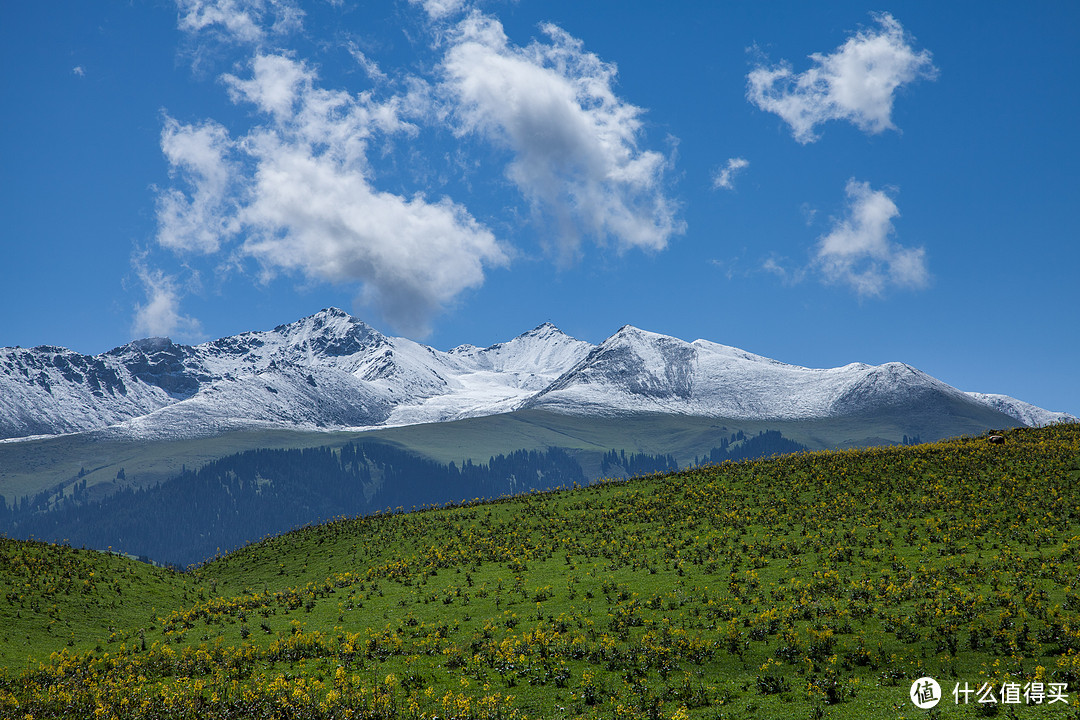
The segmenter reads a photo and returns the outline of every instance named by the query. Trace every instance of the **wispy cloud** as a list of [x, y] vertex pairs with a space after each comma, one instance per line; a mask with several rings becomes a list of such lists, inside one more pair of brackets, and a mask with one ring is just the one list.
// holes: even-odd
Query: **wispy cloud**
[[200, 324], [196, 319], [183, 315], [180, 311], [180, 298], [181, 292], [176, 278], [166, 274], [161, 270], [148, 268], [142, 257], [135, 257], [133, 264], [146, 297], [145, 303], [137, 303], [132, 328], [134, 335], [138, 337], [156, 336], [165, 337], [178, 337], [185, 340], [198, 338], [202, 333]]
[[785, 286], [794, 286], [803, 282], [807, 278], [808, 268], [791, 262], [785, 257], [773, 254], [762, 262], [760, 269], [777, 277]]
[[829, 55], [817, 53], [810, 56], [814, 66], [797, 75], [787, 61], [771, 67], [758, 66], [748, 74], [748, 99], [762, 110], [775, 113], [788, 123], [796, 140], [804, 144], [818, 140], [815, 127], [830, 120], [848, 120], [867, 133], [875, 134], [894, 127], [891, 116], [895, 92], [899, 87], [921, 78], [933, 79], [937, 73], [928, 50], [915, 51], [900, 23], [888, 13], [874, 15], [878, 28], [860, 31]]
[[900, 215], [894, 201], [884, 191], [872, 189], [869, 184], [851, 179], [846, 185], [847, 205], [846, 216], [835, 221], [830, 232], [820, 238], [816, 247], [812, 267], [821, 273], [826, 282], [849, 285], [860, 297], [881, 295], [888, 286], [920, 288], [928, 284], [929, 276], [924, 249], [904, 247], [891, 240], [895, 232], [892, 220]]
[[726, 166], [717, 170], [713, 178], [713, 185], [714, 189], [726, 189], [730, 190], [734, 189], [734, 178], [737, 173], [750, 165], [749, 161], [743, 158], [740, 157], [736, 158], [730, 158], [727, 162]]
[[262, 42], [270, 35], [281, 35], [296, 30], [301, 26], [304, 13], [295, 2], [288, 0], [177, 0], [179, 15], [178, 26], [184, 32], [204, 35], [211, 34], [220, 40], [237, 43], [254, 44]]
[[238, 229], [237, 218], [234, 211], [236, 170], [228, 157], [236, 147], [224, 127], [212, 120], [196, 125], [183, 125], [167, 116], [161, 137], [161, 148], [169, 164], [171, 177], [184, 180], [190, 189], [190, 194], [175, 188], [160, 190], [157, 198], [158, 242], [169, 249], [206, 254], [215, 253]]
[[474, 134], [508, 149], [513, 155], [505, 173], [530, 203], [534, 216], [546, 226], [563, 261], [577, 256], [583, 235], [602, 243], [612, 239], [618, 249], [663, 249], [673, 235], [683, 232], [684, 224], [676, 218], [677, 204], [666, 195], [663, 179], [669, 159], [657, 151], [640, 149], [643, 110], [618, 97], [613, 90], [616, 67], [585, 51], [582, 43], [555, 25], [547, 24], [540, 28], [548, 40], [520, 47], [510, 43], [498, 19], [474, 11], [447, 32], [448, 47], [442, 65], [441, 95], [448, 100], [459, 134]]
[[377, 82], [387, 82], [388, 76], [379, 67], [377, 63], [367, 56], [358, 46], [355, 42], [348, 43], [348, 51], [372, 81]]
[[71, 69], [73, 74], [79, 77], [84, 77], [86, 73], [85, 69], [81, 66], [76, 66]]
[[467, 0], [409, 0], [411, 4], [422, 6], [432, 20], [442, 20], [453, 14], [460, 12], [468, 6]]

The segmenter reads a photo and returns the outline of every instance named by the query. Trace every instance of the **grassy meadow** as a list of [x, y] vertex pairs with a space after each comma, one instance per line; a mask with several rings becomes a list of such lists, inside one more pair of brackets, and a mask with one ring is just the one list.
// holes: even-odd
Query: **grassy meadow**
[[[914, 446], [806, 453], [418, 512], [345, 519], [267, 539], [182, 573], [71, 547], [0, 539], [0, 718], [355, 718], [876, 718], [969, 717], [1080, 718], [1080, 424], [1007, 431], [1002, 445], [977, 436]], [[919, 710], [907, 696], [914, 679], [936, 677], [944, 698], [934, 710]], [[997, 703], [954, 700], [954, 686], [976, 690], [990, 682]]]

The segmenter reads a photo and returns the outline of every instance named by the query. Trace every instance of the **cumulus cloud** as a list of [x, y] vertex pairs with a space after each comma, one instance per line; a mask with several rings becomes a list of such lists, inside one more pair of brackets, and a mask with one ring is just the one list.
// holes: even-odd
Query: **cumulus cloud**
[[142, 259], [136, 258], [134, 266], [146, 296], [146, 303], [137, 303], [132, 332], [139, 337], [171, 337], [178, 336], [186, 339], [201, 336], [201, 327], [198, 321], [181, 313], [179, 308], [180, 302], [180, 291], [176, 278], [168, 275], [159, 269], [151, 269], [146, 266]]
[[901, 86], [922, 78], [933, 79], [937, 73], [928, 50], [915, 51], [900, 23], [888, 13], [874, 15], [878, 29], [860, 31], [829, 55], [817, 53], [810, 56], [814, 66], [797, 75], [787, 61], [772, 67], [758, 66], [748, 74], [748, 99], [762, 110], [775, 113], [788, 123], [796, 140], [805, 144], [819, 139], [814, 127], [830, 120], [848, 120], [867, 133], [875, 134], [894, 127], [891, 116], [895, 92]]
[[860, 296], [880, 296], [888, 285], [916, 288], [926, 286], [929, 277], [924, 249], [904, 247], [890, 240], [895, 231], [892, 220], [900, 214], [896, 204], [884, 191], [872, 189], [869, 184], [850, 179], [845, 187], [848, 203], [846, 216], [835, 221], [831, 231], [820, 238], [815, 250], [813, 265], [823, 276], [827, 282], [849, 285]]
[[577, 254], [583, 234], [602, 242], [612, 239], [620, 251], [632, 248], [663, 249], [672, 235], [683, 232], [683, 223], [676, 219], [676, 204], [665, 195], [663, 179], [668, 159], [657, 151], [639, 149], [643, 110], [617, 97], [613, 88], [617, 68], [583, 49], [583, 43], [551, 23], [541, 27], [549, 42], [535, 41], [526, 47], [512, 46], [498, 20], [474, 11], [448, 32], [439, 90], [448, 101], [459, 134], [474, 134], [506, 148], [514, 155], [505, 173], [527, 199], [535, 215], [553, 227], [560, 255], [567, 260]]
[[[257, 265], [263, 280], [290, 273], [310, 280], [356, 286], [359, 298], [384, 314], [384, 319], [403, 332], [424, 335], [432, 317], [469, 289], [480, 287], [489, 269], [507, 264], [512, 251], [457, 201], [402, 190], [375, 170], [397, 169], [400, 157], [424, 166], [417, 183], [440, 174], [416, 156], [433, 127], [506, 151], [505, 175], [520, 192], [562, 262], [576, 258], [584, 237], [624, 249], [660, 250], [685, 227], [663, 185], [671, 157], [643, 147], [643, 110], [615, 95], [616, 68], [583, 49], [582, 43], [554, 25], [542, 26], [544, 38], [525, 47], [511, 44], [498, 20], [474, 10], [469, 0], [409, 0], [426, 12], [433, 50], [441, 55], [431, 74], [387, 73], [352, 41], [343, 43], [372, 87], [359, 93], [324, 87], [315, 66], [282, 46], [304, 18], [296, 0], [177, 0], [179, 28], [192, 40], [198, 58], [212, 40], [239, 57], [219, 79], [232, 103], [250, 112], [248, 127], [207, 120], [185, 123], [166, 115], [160, 143], [173, 180], [157, 192], [158, 243], [180, 255], [214, 257], [229, 269]], [[472, 142], [443, 157], [448, 166], [466, 167]]]
[[713, 183], [714, 189], [734, 189], [734, 176], [743, 169], [749, 166], [749, 161], [743, 158], [729, 158], [726, 166], [721, 168], [714, 174]]
[[178, 25], [181, 30], [192, 34], [213, 33], [220, 39], [239, 43], [256, 44], [263, 42], [270, 35], [281, 35], [300, 28], [304, 12], [292, 0], [177, 0], [179, 14]]
[[416, 129], [401, 118], [398, 98], [379, 103], [366, 93], [356, 95], [320, 87], [314, 69], [285, 54], [256, 54], [247, 76], [226, 75], [223, 79], [233, 102], [253, 105], [263, 120], [235, 140], [215, 122], [187, 126], [168, 120], [161, 145], [174, 173], [187, 181], [188, 194], [172, 188], [159, 195], [160, 243], [177, 250], [210, 253], [236, 238], [235, 253], [259, 261], [265, 277], [292, 270], [319, 281], [360, 284], [362, 299], [381, 310], [389, 322], [408, 333], [426, 334], [430, 318], [463, 291], [483, 284], [485, 267], [506, 264], [508, 256], [492, 234], [459, 205], [446, 198], [432, 202], [420, 195], [407, 197], [377, 190], [367, 158], [369, 140], [416, 133]]

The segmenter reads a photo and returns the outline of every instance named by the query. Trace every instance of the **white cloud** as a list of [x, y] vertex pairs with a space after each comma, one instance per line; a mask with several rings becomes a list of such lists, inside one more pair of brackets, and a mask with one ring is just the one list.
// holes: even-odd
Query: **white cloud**
[[237, 237], [236, 253], [259, 261], [267, 278], [281, 271], [296, 271], [311, 279], [337, 283], [360, 283], [362, 300], [382, 310], [387, 320], [402, 331], [425, 335], [430, 318], [462, 292], [483, 284], [484, 268], [506, 264], [508, 255], [491, 234], [461, 206], [445, 198], [432, 203], [419, 194], [409, 198], [376, 190], [367, 158], [368, 142], [377, 135], [386, 145], [395, 134], [413, 135], [417, 129], [400, 118], [398, 97], [378, 103], [367, 93], [356, 94], [319, 88], [317, 74], [302, 62], [280, 54], [259, 54], [252, 60], [250, 77], [224, 76], [232, 101], [253, 104], [266, 120], [233, 141], [220, 126], [209, 122], [193, 127], [168, 121], [161, 146], [174, 171], [182, 174], [192, 187], [191, 197], [170, 189], [158, 199], [161, 244], [180, 250], [214, 253], [225, 240]]
[[210, 121], [197, 125], [183, 125], [166, 116], [161, 142], [162, 151], [169, 163], [172, 177], [181, 177], [192, 189], [190, 196], [174, 187], [160, 192], [157, 200], [158, 242], [169, 249], [209, 254], [217, 252], [223, 242], [236, 233], [236, 225], [231, 213], [233, 202], [231, 197], [234, 169], [227, 157], [235, 148], [224, 127]]
[[484, 266], [505, 264], [506, 256], [490, 232], [473, 219], [464, 208], [446, 199], [432, 204], [419, 195], [409, 199], [373, 189], [362, 173], [326, 157], [314, 155], [301, 145], [264, 136], [256, 176], [251, 187], [252, 200], [243, 213], [251, 232], [242, 249], [269, 269], [299, 270], [309, 277], [332, 282], [362, 281], [364, 301], [381, 308], [394, 325], [412, 333], [425, 334], [427, 319], [464, 290], [483, 284]]
[[850, 285], [860, 296], [880, 296], [888, 285], [913, 288], [920, 288], [927, 284], [929, 278], [924, 248], [906, 248], [890, 240], [895, 231], [892, 220], [900, 214], [895, 202], [884, 192], [872, 189], [869, 184], [850, 179], [845, 187], [848, 200], [847, 216], [835, 222], [831, 231], [818, 240], [813, 265], [823, 276], [827, 282]]
[[749, 161], [741, 157], [739, 158], [730, 158], [725, 167], [721, 168], [714, 174], [713, 183], [714, 189], [734, 189], [733, 179], [736, 174], [743, 169], [749, 166]]
[[[523, 194], [563, 261], [577, 256], [583, 236], [618, 247], [658, 250], [685, 228], [663, 186], [669, 156], [639, 147], [643, 136], [642, 111], [614, 93], [615, 67], [584, 51], [580, 42], [552, 24], [542, 27], [547, 39], [521, 48], [509, 43], [498, 20], [471, 10], [468, 0], [409, 0], [427, 11], [434, 46], [445, 51], [434, 77], [388, 75], [353, 43], [344, 44], [376, 89], [355, 93], [322, 87], [316, 67], [286, 50], [272, 49], [286, 32], [299, 28], [303, 14], [294, 0], [178, 0], [179, 26], [194, 42], [197, 57], [211, 40], [223, 41], [248, 58], [220, 79], [231, 101], [252, 111], [249, 127], [225, 126], [212, 120], [185, 124], [166, 116], [161, 143], [174, 182], [158, 192], [158, 243], [180, 254], [221, 255], [221, 267], [237, 268], [254, 259], [265, 280], [285, 272], [317, 281], [357, 285], [359, 297], [383, 313], [386, 321], [405, 333], [424, 334], [432, 317], [464, 292], [483, 284], [486, 270], [507, 264], [512, 253], [460, 203], [396, 190], [376, 177], [375, 167], [395, 167], [402, 140], [449, 124], [459, 138], [470, 135], [509, 151], [506, 175]], [[447, 164], [461, 163], [469, 144], [444, 157]], [[429, 171], [411, 146], [401, 152]]]
[[180, 30], [191, 34], [214, 33], [221, 39], [239, 43], [256, 44], [263, 42], [269, 35], [280, 35], [300, 28], [304, 13], [292, 0], [177, 0]]
[[81, 66], [75, 66], [72, 70], [73, 74], [79, 77], [85, 77], [85, 69]]
[[379, 83], [386, 82], [389, 77], [379, 67], [377, 63], [370, 58], [354, 43], [350, 42], [348, 45], [348, 51], [353, 57], [372, 81]]
[[809, 269], [791, 262], [786, 257], [772, 254], [761, 263], [760, 270], [776, 276], [785, 286], [794, 286], [800, 284], [806, 279]]
[[441, 94], [448, 99], [460, 134], [476, 134], [509, 149], [514, 156], [505, 172], [530, 203], [534, 215], [550, 222], [563, 260], [576, 256], [582, 234], [602, 242], [610, 238], [621, 251], [630, 248], [663, 249], [671, 236], [684, 231], [683, 223], [676, 219], [676, 204], [664, 194], [663, 180], [668, 161], [660, 152], [639, 149], [642, 110], [617, 97], [613, 89], [616, 67], [583, 50], [582, 43], [552, 24], [541, 27], [550, 42], [517, 47], [510, 44], [497, 19], [473, 12], [448, 33], [449, 46], [442, 64]]
[[887, 13], [874, 15], [880, 29], [859, 31], [829, 56], [816, 53], [810, 56], [815, 66], [797, 75], [787, 61], [772, 67], [757, 66], [748, 76], [748, 99], [763, 110], [775, 113], [790, 125], [795, 139], [802, 144], [816, 141], [815, 127], [829, 120], [848, 120], [866, 132], [875, 134], [894, 127], [891, 117], [894, 95], [898, 87], [921, 78], [933, 79], [937, 73], [928, 50], [915, 51], [899, 22]]
[[762, 268], [766, 271], [775, 274], [782, 279], [786, 279], [788, 275], [788, 271], [773, 257], [768, 257], [762, 264]]
[[166, 274], [159, 269], [151, 269], [146, 266], [141, 258], [136, 258], [133, 263], [147, 297], [145, 304], [137, 304], [132, 329], [133, 334], [139, 337], [170, 337], [177, 336], [185, 338], [195, 337], [201, 335], [201, 326], [197, 320], [181, 314], [179, 309], [180, 299], [180, 292], [175, 278]]
[[441, 20], [464, 9], [467, 5], [466, 0], [410, 0], [411, 4], [422, 6], [432, 20]]
[[232, 100], [237, 103], [245, 101], [252, 103], [262, 112], [272, 115], [277, 122], [287, 122], [294, 116], [296, 103], [301, 93], [310, 94], [313, 88], [314, 73], [306, 68], [304, 64], [284, 55], [258, 54], [252, 62], [252, 78], [244, 80], [232, 75], [223, 76]]

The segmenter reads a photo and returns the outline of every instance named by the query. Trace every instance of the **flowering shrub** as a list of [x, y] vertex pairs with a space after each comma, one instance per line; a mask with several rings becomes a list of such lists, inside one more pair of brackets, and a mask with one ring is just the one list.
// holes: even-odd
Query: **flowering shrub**
[[[434, 510], [337, 521], [265, 540], [183, 575], [143, 567], [122, 558], [0, 539], [4, 658], [18, 658], [0, 673], [0, 717], [63, 718], [695, 718], [815, 715], [836, 710], [846, 717], [895, 717], [913, 679], [926, 675], [983, 683], [1067, 683], [1074, 703], [1080, 692], [1080, 426], [1008, 431], [1004, 445], [971, 438], [908, 447], [800, 454]], [[21, 637], [46, 650], [31, 661], [16, 655]], [[1049, 709], [1018, 707], [1036, 718]]]

